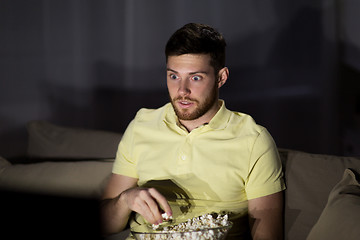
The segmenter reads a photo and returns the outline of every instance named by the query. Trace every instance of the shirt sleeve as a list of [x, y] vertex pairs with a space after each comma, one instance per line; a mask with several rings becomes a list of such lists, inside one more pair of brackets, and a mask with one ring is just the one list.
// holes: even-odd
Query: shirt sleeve
[[248, 177], [245, 184], [245, 188], [248, 199], [252, 199], [272, 194], [281, 191], [285, 189], [285, 185], [283, 179], [282, 165], [277, 148], [273, 139], [267, 130], [264, 128], [259, 134], [254, 143], [250, 157], [250, 160]]
[[112, 171], [113, 173], [122, 175], [135, 178], [138, 178], [136, 162], [133, 156], [132, 152], [134, 139], [133, 134], [134, 136], [134, 130], [135, 120], [133, 120], [128, 126], [119, 144], [115, 160]]

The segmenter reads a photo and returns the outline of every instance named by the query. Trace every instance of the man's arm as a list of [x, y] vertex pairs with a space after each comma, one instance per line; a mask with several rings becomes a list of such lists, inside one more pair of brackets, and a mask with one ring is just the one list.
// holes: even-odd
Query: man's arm
[[105, 234], [113, 234], [122, 231], [125, 227], [132, 211], [138, 212], [140, 214], [149, 222], [155, 224], [161, 223], [162, 219], [160, 209], [160, 205], [165, 212], [171, 215], [171, 209], [167, 201], [156, 189], [150, 188], [141, 188], [137, 187], [137, 183], [138, 179], [116, 174], [112, 174], [112, 175], [106, 188], [103, 195], [102, 206], [103, 230]]
[[115, 174], [112, 174], [110, 179], [106, 187], [102, 197], [102, 202], [101, 206], [102, 214], [103, 230], [105, 234], [111, 234], [116, 233], [122, 231], [125, 227], [128, 221], [128, 219], [132, 211], [126, 207], [121, 206], [120, 199], [121, 193], [126, 190], [137, 186], [137, 179]]
[[248, 205], [250, 226], [251, 228], [251, 233], [254, 240], [264, 240], [262, 239], [271, 240], [279, 240], [283, 239], [283, 192], [279, 192], [277, 193], [262, 197], [249, 200]]

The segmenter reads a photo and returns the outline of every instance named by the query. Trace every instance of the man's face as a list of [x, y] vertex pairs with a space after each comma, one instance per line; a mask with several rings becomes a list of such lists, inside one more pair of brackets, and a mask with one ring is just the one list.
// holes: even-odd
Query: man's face
[[167, 84], [171, 102], [177, 115], [180, 120], [194, 120], [206, 115], [208, 113], [213, 110], [217, 111], [218, 87], [213, 67], [210, 64], [210, 56], [203, 54], [185, 54], [178, 56], [169, 56], [167, 63]]

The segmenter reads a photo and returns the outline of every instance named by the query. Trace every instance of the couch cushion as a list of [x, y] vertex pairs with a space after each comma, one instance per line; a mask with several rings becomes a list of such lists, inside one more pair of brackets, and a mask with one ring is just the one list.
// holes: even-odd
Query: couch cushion
[[80, 159], [92, 159], [115, 158], [117, 147], [123, 134], [94, 130], [58, 126], [45, 121], [32, 121], [27, 124], [29, 142], [27, 152], [29, 157], [38, 158], [48, 158], [59, 159], [63, 158]]
[[4, 158], [0, 156], [0, 172], [1, 174], [1, 169], [2, 169], [12, 164]]
[[359, 239], [360, 235], [360, 183], [356, 178], [355, 174], [351, 169], [346, 169], [342, 180], [334, 187], [329, 196], [328, 202], [319, 219], [311, 231], [307, 239], [308, 240], [315, 240], [319, 239], [336, 240], [341, 239], [354, 240]]
[[93, 161], [61, 162], [47, 162], [28, 164], [11, 164], [3, 158], [0, 158], [0, 188], [41, 193], [62, 195], [67, 196], [92, 197], [99, 198], [111, 173], [113, 162], [113, 160]]
[[285, 194], [285, 239], [300, 240], [306, 239], [307, 236], [319, 217], [327, 202], [328, 197], [331, 190], [342, 177], [343, 173], [346, 168], [351, 168], [359, 172], [360, 170], [360, 159], [351, 157], [342, 157], [327, 155], [313, 154], [297, 151], [279, 150], [282, 157], [285, 174], [285, 179], [287, 187]]

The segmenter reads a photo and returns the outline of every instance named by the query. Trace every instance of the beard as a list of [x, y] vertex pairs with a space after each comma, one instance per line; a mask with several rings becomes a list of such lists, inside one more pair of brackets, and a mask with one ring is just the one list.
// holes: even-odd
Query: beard
[[[199, 100], [186, 97], [185, 98], [181, 97], [177, 97], [172, 99], [170, 96], [171, 103], [176, 114], [180, 121], [181, 120], [194, 120], [199, 118], [205, 114], [213, 107], [216, 102], [218, 98], [218, 89], [215, 83], [213, 88], [207, 96], [205, 97], [203, 101], [199, 101]], [[186, 109], [181, 109], [176, 105], [176, 101], [178, 101], [179, 100], [185, 100], [190, 101], [196, 104], [197, 105], [195, 109], [194, 110]]]

